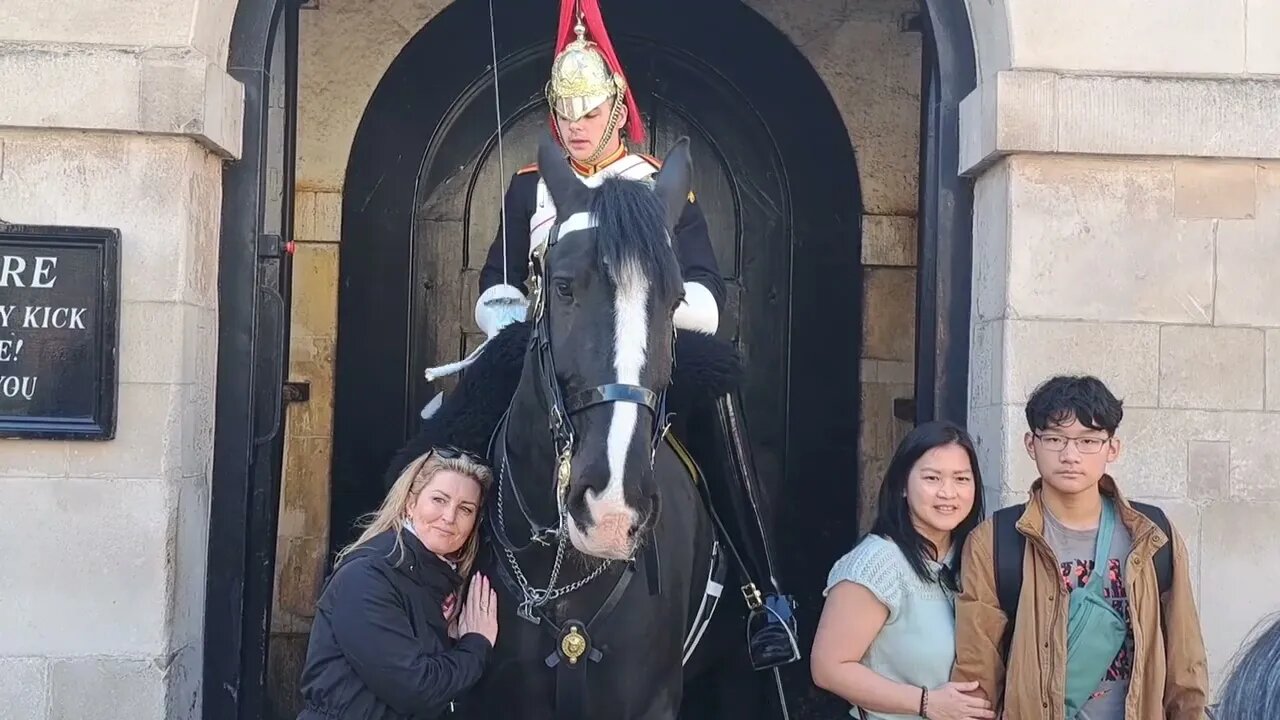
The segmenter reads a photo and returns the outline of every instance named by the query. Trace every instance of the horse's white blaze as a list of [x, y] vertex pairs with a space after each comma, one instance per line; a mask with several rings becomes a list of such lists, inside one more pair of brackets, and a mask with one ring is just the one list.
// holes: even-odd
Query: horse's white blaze
[[580, 212], [569, 215], [559, 226], [559, 235], [562, 236], [575, 231], [590, 229], [596, 227], [596, 220], [594, 214], [587, 212]]
[[[615, 299], [615, 330], [614, 363], [618, 383], [638, 385], [647, 354], [648, 320], [647, 307], [650, 284], [639, 266], [629, 265], [619, 268], [617, 293]], [[607, 486], [593, 504], [607, 513], [633, 513], [626, 505], [623, 491], [626, 460], [637, 422], [639, 407], [633, 403], [617, 402], [612, 405], [613, 412], [607, 442], [609, 477]], [[593, 518], [600, 519], [593, 506]]]

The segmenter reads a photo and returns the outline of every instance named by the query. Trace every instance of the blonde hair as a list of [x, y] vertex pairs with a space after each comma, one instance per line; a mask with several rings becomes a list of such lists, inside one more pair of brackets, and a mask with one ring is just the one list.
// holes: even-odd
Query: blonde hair
[[405, 551], [401, 536], [409, 506], [441, 471], [451, 471], [471, 478], [480, 486], [480, 503], [477, 509], [477, 521], [462, 549], [451, 560], [457, 563], [457, 571], [462, 578], [468, 578], [473, 567], [479, 546], [479, 513], [492, 480], [492, 473], [488, 467], [464, 453], [452, 458], [441, 457], [434, 449], [420, 456], [407, 466], [390, 489], [378, 510], [366, 516], [359, 525], [366, 528], [358, 539], [341, 550], [336, 556], [335, 565], [353, 550], [389, 529], [395, 531], [395, 547], [399, 554], [396, 563], [403, 559]]

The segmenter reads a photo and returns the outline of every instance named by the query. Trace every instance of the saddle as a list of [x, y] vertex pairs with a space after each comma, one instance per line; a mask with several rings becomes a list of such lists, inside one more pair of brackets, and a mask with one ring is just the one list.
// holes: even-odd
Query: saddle
[[[739, 570], [742, 596], [748, 608], [747, 643], [752, 666], [759, 671], [799, 661], [794, 599], [782, 592], [777, 576], [770, 530], [770, 502], [757, 478], [739, 395], [743, 374], [742, 358], [732, 344], [708, 334], [684, 332], [677, 334], [672, 381], [667, 393], [667, 410], [674, 415], [669, 444], [690, 471], [731, 559]], [[488, 459], [490, 440], [509, 405], [521, 377], [531, 329], [529, 321], [511, 323], [491, 339], [463, 373], [456, 388], [420, 426], [418, 433], [392, 458], [383, 480], [388, 489], [406, 466], [433, 446], [453, 445]]]

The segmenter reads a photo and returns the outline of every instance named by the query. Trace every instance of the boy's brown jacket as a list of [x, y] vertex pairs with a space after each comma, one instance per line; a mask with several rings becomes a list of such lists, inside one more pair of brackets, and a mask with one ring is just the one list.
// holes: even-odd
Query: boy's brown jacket
[[[1040, 494], [1041, 480], [1036, 481], [1016, 528], [1027, 538], [1021, 591], [1007, 670], [999, 649], [1007, 622], [997, 597], [993, 564], [993, 520], [982, 522], [968, 538], [962, 557], [962, 591], [957, 600], [956, 658], [953, 681], [976, 681], [997, 709], [1003, 700], [1004, 720], [1064, 720], [1067, 595], [1060, 576], [1057, 559], [1044, 538], [1044, 517]], [[1134, 540], [1124, 577], [1135, 643], [1131, 682], [1126, 703], [1125, 720], [1202, 720], [1206, 703], [1207, 673], [1205, 650], [1191, 586], [1187, 548], [1175, 527], [1171, 539], [1120, 495], [1113, 480], [1105, 475], [1100, 484], [1103, 494], [1116, 500], [1120, 519]], [[1153, 558], [1157, 549], [1172, 540], [1173, 577], [1169, 591], [1160, 599]]]

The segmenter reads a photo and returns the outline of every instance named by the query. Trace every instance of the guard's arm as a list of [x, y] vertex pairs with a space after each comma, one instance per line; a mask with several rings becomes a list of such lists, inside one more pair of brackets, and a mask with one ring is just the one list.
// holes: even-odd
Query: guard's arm
[[674, 316], [675, 325], [679, 328], [714, 334], [718, 328], [721, 308], [725, 306], [726, 286], [720, 271], [710, 239], [706, 219], [695, 197], [691, 195], [676, 226], [674, 234], [675, 251], [681, 267], [684, 282], [685, 300], [677, 309]]
[[479, 276], [479, 296], [474, 310], [476, 323], [489, 337], [493, 337], [508, 323], [524, 320], [528, 302], [522, 289], [527, 278], [530, 240], [529, 221], [536, 198], [537, 173], [521, 172], [512, 177], [504, 198], [506, 222], [505, 229], [506, 282], [504, 284], [504, 225], [500, 217], [497, 232]]

